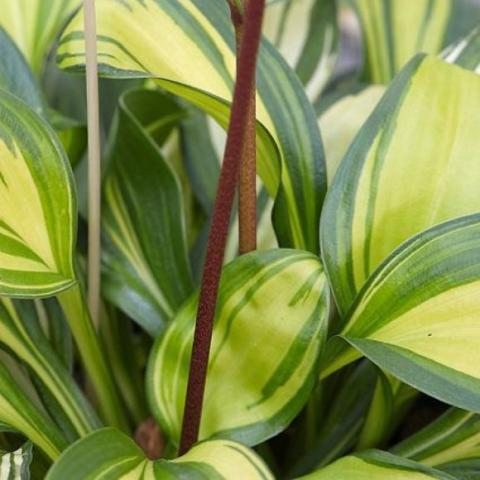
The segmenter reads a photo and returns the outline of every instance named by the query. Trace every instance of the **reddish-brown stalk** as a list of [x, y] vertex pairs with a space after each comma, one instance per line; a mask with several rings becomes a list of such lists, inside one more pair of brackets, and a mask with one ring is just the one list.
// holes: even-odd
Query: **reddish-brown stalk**
[[[239, 187], [239, 253], [242, 254], [255, 250], [257, 246], [257, 241], [256, 178], [256, 88], [252, 88], [249, 103], [249, 109], [246, 140], [245, 139], [244, 150], [240, 174]], [[243, 41], [244, 29], [244, 17], [237, 4], [232, 1], [229, 2], [232, 20], [235, 29], [237, 58], [237, 71], [240, 67], [240, 49]], [[245, 8], [251, 0], [244, 0]]]
[[244, 18], [244, 38], [240, 48], [235, 89], [224, 157], [207, 246], [205, 265], [201, 284], [186, 397], [179, 454], [185, 454], [198, 439], [212, 333], [220, 279], [234, 195], [237, 186], [248, 129], [248, 119], [250, 111], [250, 100], [255, 83], [256, 62], [261, 34], [261, 29], [265, 4], [265, 0], [256, 0], [248, 3]]

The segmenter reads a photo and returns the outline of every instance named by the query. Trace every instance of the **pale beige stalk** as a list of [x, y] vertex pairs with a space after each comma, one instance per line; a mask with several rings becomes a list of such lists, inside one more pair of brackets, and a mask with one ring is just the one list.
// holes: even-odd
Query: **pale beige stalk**
[[100, 307], [100, 271], [101, 245], [100, 241], [101, 215], [101, 167], [100, 162], [101, 152], [99, 115], [98, 72], [97, 56], [95, 0], [84, 0], [84, 17], [86, 52], [86, 74], [87, 96], [88, 126], [88, 223], [89, 227], [88, 244], [88, 303], [94, 324], [98, 327]]

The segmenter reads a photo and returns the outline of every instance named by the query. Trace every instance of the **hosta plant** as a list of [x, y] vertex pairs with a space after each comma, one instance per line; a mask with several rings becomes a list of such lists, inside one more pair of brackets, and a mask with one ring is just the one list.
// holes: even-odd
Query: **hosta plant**
[[480, 3], [469, 0], [2, 0], [0, 27], [0, 479], [41, 480], [150, 479], [471, 480], [480, 476]]

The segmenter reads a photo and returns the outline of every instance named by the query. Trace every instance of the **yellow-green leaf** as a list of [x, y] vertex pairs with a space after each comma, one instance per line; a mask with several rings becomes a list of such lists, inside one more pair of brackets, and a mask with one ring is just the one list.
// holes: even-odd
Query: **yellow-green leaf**
[[480, 214], [449, 221], [424, 232], [405, 243], [388, 258], [371, 278], [357, 299], [341, 335], [346, 343], [334, 338], [330, 343], [323, 361], [324, 377], [363, 354], [379, 366], [411, 386], [445, 402], [464, 409], [480, 412], [480, 332], [478, 328], [480, 273]]
[[44, 452], [50, 459], [56, 459], [67, 445], [67, 442], [59, 430], [47, 416], [41, 411], [36, 406], [19, 387], [15, 380], [1, 362], [0, 364], [0, 422], [8, 426], [24, 435]]
[[382, 451], [374, 450], [371, 450], [346, 457], [345, 457], [324, 468], [303, 477], [299, 480], [411, 480], [455, 480], [453, 477], [447, 474], [404, 459]]
[[[234, 38], [227, 2], [223, 0], [188, 0], [180, 2], [176, 0], [123, 0], [97, 0], [98, 38], [98, 53], [100, 73], [105, 76], [122, 78], [137, 77], [155, 77], [162, 87], [194, 104], [215, 118], [221, 125], [227, 126], [236, 66]], [[281, 246], [301, 248], [318, 254], [318, 223], [326, 185], [323, 151], [314, 112], [297, 77], [276, 50], [267, 42], [263, 42], [258, 65], [257, 115], [258, 171], [270, 195], [276, 198], [274, 217], [275, 228]], [[58, 49], [58, 58], [61, 68], [73, 71], [83, 70], [85, 64], [82, 11], [67, 26]]]
[[458, 39], [458, 34], [463, 35], [472, 27], [480, 22], [480, 7], [476, 4], [467, 2], [463, 0], [417, 0], [413, 1], [399, 0], [353, 0], [362, 26], [364, 47], [366, 59], [366, 77], [374, 83], [388, 84], [391, 80], [415, 54], [422, 52], [430, 54], [440, 53], [445, 46]]
[[339, 51], [340, 37], [337, 21], [337, 9], [335, 0], [285, 0], [280, 2], [273, 2], [269, 5], [265, 15], [264, 27], [265, 35], [279, 50], [287, 61], [296, 71], [303, 84], [310, 99], [315, 100], [323, 90], [334, 70]]
[[12, 452], [4, 451], [0, 451], [0, 473], [3, 478], [10, 480], [10, 479], [17, 480], [30, 480], [30, 466], [33, 455], [33, 450], [31, 442], [26, 442], [26, 443]]
[[480, 138], [477, 134], [480, 129], [480, 76], [456, 66], [428, 56], [417, 56], [395, 79], [353, 142], [339, 168], [327, 197], [322, 219], [321, 238], [324, 262], [338, 306], [343, 315], [347, 312], [356, 295], [377, 266], [402, 242], [431, 226], [453, 218], [480, 210], [480, 197], [477, 192], [480, 181], [480, 164], [476, 159], [480, 144]]
[[319, 125], [324, 143], [328, 182], [331, 183], [341, 161], [345, 155], [352, 141], [379, 101], [385, 90], [385, 87], [381, 85], [372, 85], [356, 93], [351, 94], [343, 97], [337, 101], [324, 112], [319, 119]]
[[0, 90], [0, 294], [14, 296], [47, 296], [67, 288], [75, 282], [73, 263], [73, 251], [75, 238], [76, 218], [74, 188], [71, 171], [64, 152], [55, 134], [41, 118], [15, 97]]
[[[178, 177], [165, 159], [154, 139], [162, 135], [162, 127], [167, 135], [185, 113], [172, 99], [157, 91], [133, 90], [123, 95], [120, 99], [116, 123], [111, 138], [111, 145], [104, 185], [105, 203], [103, 222], [105, 237], [103, 257], [104, 271], [102, 279], [104, 293], [109, 300], [124, 311], [154, 337], [163, 331], [167, 324], [193, 290], [192, 276], [188, 260], [185, 220], [185, 210]], [[161, 112], [165, 114], [166, 118], [159, 117]]]
[[[319, 357], [323, 346], [329, 307], [328, 289], [322, 267], [317, 257], [305, 252], [279, 249], [265, 252], [257, 252], [242, 256], [224, 268], [216, 313], [200, 433], [200, 440], [216, 436], [237, 440], [249, 445], [254, 445], [274, 435], [285, 428], [299, 412], [307, 400], [316, 381]], [[178, 314], [163, 337], [158, 340], [153, 350], [148, 369], [148, 390], [151, 406], [164, 431], [175, 445], [179, 442], [194, 329], [197, 300], [196, 294]]]
[[60, 29], [79, 4], [81, 0], [2, 0], [0, 20], [0, 25], [9, 33], [25, 56], [35, 73], [40, 74], [44, 60]]
[[55, 409], [58, 405], [59, 414], [55, 415], [55, 420], [74, 438], [85, 435], [101, 425], [92, 407], [88, 403], [68, 371], [55, 354], [48, 341], [41, 329], [33, 303], [29, 301], [0, 298], [0, 343], [13, 351], [15, 356], [25, 363], [34, 374], [38, 385], [42, 385], [42, 389], [46, 391], [51, 399], [50, 403]]
[[53, 466], [47, 475], [46, 480], [98, 480], [102, 479], [157, 480], [193, 479], [204, 480], [232, 480], [236, 478], [244, 480], [273, 480], [273, 476], [260, 458], [251, 450], [240, 444], [226, 440], [213, 440], [197, 444], [186, 454], [172, 461], [163, 460], [149, 461], [142, 450], [129, 437], [115, 429], [110, 428], [97, 431], [72, 445]]

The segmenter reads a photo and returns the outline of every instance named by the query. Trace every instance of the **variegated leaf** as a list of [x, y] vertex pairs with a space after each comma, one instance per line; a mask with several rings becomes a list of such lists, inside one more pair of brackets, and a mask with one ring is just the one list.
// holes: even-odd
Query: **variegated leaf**
[[[285, 428], [299, 412], [309, 397], [318, 371], [318, 361], [323, 345], [329, 306], [328, 289], [321, 264], [315, 256], [305, 252], [289, 250], [273, 250], [245, 255], [226, 266], [223, 273], [216, 314], [200, 433], [200, 440], [216, 436], [237, 440], [249, 445], [254, 445], [274, 435]], [[164, 431], [174, 445], [179, 441], [193, 337], [197, 299], [195, 295], [180, 311], [163, 337], [157, 341], [150, 359], [148, 371], [148, 389], [151, 406]]]
[[0, 478], [7, 480], [30, 480], [30, 465], [33, 457], [32, 444], [27, 442], [15, 451], [11, 452], [0, 451]]
[[111, 151], [108, 157], [109, 165], [104, 184], [105, 205], [103, 221], [105, 240], [103, 286], [106, 297], [134, 319], [153, 336], [159, 334], [193, 290], [192, 277], [188, 260], [184, 205], [178, 177], [164, 158], [156, 141], [160, 135], [163, 139], [184, 115], [183, 110], [162, 93], [148, 90], [133, 90], [121, 96], [115, 130], [112, 135]]
[[46, 296], [67, 288], [75, 282], [73, 263], [73, 251], [76, 224], [74, 187], [68, 161], [55, 135], [44, 121], [17, 98], [0, 90], [0, 294], [14, 296]]
[[474, 29], [467, 35], [450, 46], [442, 52], [442, 58], [449, 63], [454, 63], [480, 74], [480, 26]]
[[375, 450], [368, 450], [368, 451], [342, 458], [334, 463], [322, 469], [300, 478], [299, 480], [400, 480], [456, 480], [455, 478], [446, 473], [426, 467], [420, 464], [393, 455], [386, 452]]
[[58, 134], [62, 144], [70, 158], [72, 165], [76, 164], [85, 150], [86, 142], [86, 127], [81, 123], [65, 117], [57, 112], [48, 109], [46, 100], [39, 84], [21, 52], [4, 29], [0, 25], [0, 89], [5, 90], [19, 98], [52, 125]]
[[[309, 438], [306, 434], [299, 442], [299, 435], [295, 435], [288, 447], [288, 453], [293, 455], [294, 460], [289, 463], [286, 478], [294, 478], [325, 466], [351, 451], [357, 443], [371, 403], [377, 378], [377, 368], [370, 361], [366, 360], [359, 363], [343, 376], [340, 385], [331, 384], [327, 386], [329, 393], [335, 388], [334, 400], [327, 405], [322, 404], [324, 387], [321, 383], [315, 391], [320, 393], [309, 400], [309, 413], [313, 411], [314, 415], [310, 414], [305, 420], [306, 428], [310, 432], [315, 428], [315, 437]], [[312, 426], [312, 416], [316, 421]]]
[[61, 28], [68, 18], [80, 4], [80, 0], [2, 0], [0, 24], [9, 33], [25, 56], [35, 72], [40, 73], [46, 56]]
[[407, 412], [418, 395], [418, 391], [406, 384], [401, 382], [390, 374], [378, 371], [376, 387], [373, 396], [365, 421], [356, 446], [356, 450], [362, 450], [370, 448], [383, 448], [397, 428], [402, 422]]
[[351, 143], [375, 107], [385, 91], [385, 87], [381, 85], [372, 85], [363, 89], [359, 92], [346, 95], [331, 105], [319, 118], [318, 124], [321, 131], [324, 143], [328, 182], [331, 184], [340, 163], [346, 154]]
[[56, 459], [67, 445], [67, 441], [58, 429], [46, 415], [35, 406], [35, 405], [18, 386], [15, 380], [5, 367], [0, 362], [0, 422], [8, 426], [21, 433], [42, 450], [50, 459]]
[[[230, 105], [236, 65], [234, 38], [227, 3], [223, 0], [188, 0], [180, 2], [176, 0], [155, 0], [135, 1], [97, 0], [99, 62], [101, 75], [120, 78], [137, 77], [156, 77], [162, 87], [200, 107], [225, 127], [228, 122]], [[268, 42], [264, 42], [260, 54], [258, 69], [257, 128], [259, 163], [259, 174], [271, 196], [277, 196], [274, 216], [277, 235], [282, 246], [295, 247], [318, 253], [318, 223], [326, 185], [323, 151], [314, 112], [297, 77], [278, 53]], [[59, 63], [62, 68], [73, 71], [83, 70], [85, 61], [82, 12], [69, 25], [59, 45], [58, 54]]]
[[47, 475], [46, 480], [101, 480], [114, 480], [122, 478], [133, 480], [173, 480], [182, 478], [204, 480], [231, 480], [235, 478], [246, 480], [273, 480], [273, 476], [260, 458], [252, 451], [240, 444], [225, 440], [213, 440], [197, 444], [186, 454], [172, 461], [163, 460], [151, 461], [145, 458], [145, 454], [129, 437], [115, 429], [103, 429], [94, 433], [70, 447], [53, 466]]
[[476, 133], [480, 128], [480, 76], [458, 67], [427, 56], [417, 56], [399, 75], [391, 85], [353, 142], [336, 175], [327, 198], [322, 218], [321, 235], [323, 259], [338, 306], [342, 314], [346, 313], [359, 290], [381, 261], [405, 240], [431, 226], [453, 218], [480, 210], [480, 198], [477, 194], [477, 186], [480, 181], [480, 166], [475, 153], [480, 146], [480, 138]]
[[5, 30], [0, 25], [0, 88], [9, 92], [21, 99], [40, 115], [44, 114], [45, 106], [45, 102], [38, 83], [21, 52]]
[[413, 1], [397, 0], [353, 0], [362, 26], [364, 47], [366, 54], [366, 76], [368, 80], [374, 83], [388, 84], [391, 80], [415, 54], [422, 52], [430, 54], [436, 54], [441, 52], [443, 48], [467, 33], [468, 29], [480, 23], [480, 7], [475, 3], [462, 0], [417, 0]]
[[451, 408], [428, 426], [403, 441], [392, 449], [393, 453], [412, 459], [426, 465], [441, 468], [445, 465], [450, 465], [469, 460], [480, 458], [480, 415], [460, 409]]
[[36, 383], [46, 391], [51, 399], [50, 402], [57, 413], [54, 417], [58, 424], [64, 424], [64, 431], [68, 432], [73, 439], [84, 435], [101, 425], [93, 410], [81, 393], [67, 369], [63, 366], [51, 347], [41, 330], [33, 303], [26, 301], [14, 301], [4, 298], [0, 302], [0, 342], [3, 346], [8, 348], [34, 372]]
[[334, 69], [339, 51], [340, 36], [337, 21], [337, 9], [335, 0], [287, 0], [279, 2], [273, 2], [266, 11], [264, 26], [266, 36], [279, 50], [288, 62], [296, 71], [303, 84], [310, 99], [315, 100], [326, 85]]
[[382, 368], [406, 383], [444, 402], [480, 413], [480, 360], [478, 319], [480, 278], [480, 214], [460, 218], [444, 223], [422, 233], [406, 242], [387, 259], [371, 278], [357, 299], [341, 335], [347, 342], [333, 339], [324, 358], [323, 367], [325, 376], [363, 354]]

